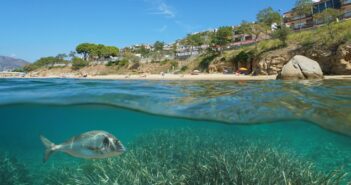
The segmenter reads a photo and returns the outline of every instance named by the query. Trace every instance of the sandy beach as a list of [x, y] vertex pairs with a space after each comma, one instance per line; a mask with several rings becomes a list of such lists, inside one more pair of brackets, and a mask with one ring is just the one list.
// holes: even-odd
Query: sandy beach
[[[105, 75], [91, 76], [83, 77], [75, 75], [69, 76], [51, 76], [35, 77], [31, 77], [27, 76], [24, 78], [63, 78], [84, 79], [107, 80], [164, 80], [179, 80], [198, 81], [205, 80], [207, 81], [212, 80], [217, 81], [226, 80], [230, 81], [231, 80], [235, 81], [246, 80], [258, 81], [265, 80], [275, 80], [277, 75], [253, 76], [245, 75], [223, 74], [201, 74], [197, 75], [183, 74], [167, 74], [163, 75], [157, 74], [150, 74], [148, 75]], [[325, 76], [325, 80], [351, 80], [351, 75], [335, 75], [333, 76]]]
[[207, 74], [191, 75], [189, 74], [185, 75], [167, 74], [163, 75], [155, 74], [151, 74], [149, 75], [116, 75], [98, 76], [86, 77], [89, 79], [106, 79], [127, 80], [191, 80], [189, 81], [194, 80], [196, 81], [201, 80], [273, 80], [277, 77], [275, 75], [267, 76], [254, 76], [234, 75], [228, 74], [230, 75], [220, 74]]

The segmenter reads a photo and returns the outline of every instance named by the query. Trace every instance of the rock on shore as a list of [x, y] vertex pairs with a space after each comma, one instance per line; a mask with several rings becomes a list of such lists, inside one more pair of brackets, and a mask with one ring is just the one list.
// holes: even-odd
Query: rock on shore
[[304, 56], [298, 55], [297, 55], [291, 59], [283, 68], [282, 71], [278, 74], [277, 79], [287, 80], [312, 79], [323, 79], [323, 73], [321, 68], [319, 64], [315, 61]]

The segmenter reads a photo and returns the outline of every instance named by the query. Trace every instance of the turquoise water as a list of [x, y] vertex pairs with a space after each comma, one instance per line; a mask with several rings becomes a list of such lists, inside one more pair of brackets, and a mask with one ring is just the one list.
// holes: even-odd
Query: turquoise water
[[[111, 81], [48, 79], [0, 79], [0, 173], [0, 184], [230, 184], [281, 184], [281, 182], [295, 184], [348, 184], [351, 180], [351, 93], [351, 81], [284, 82], [280, 81], [202, 82], [189, 82]], [[56, 143], [61, 143], [72, 137], [91, 130], [105, 130], [117, 136], [127, 148], [127, 152], [115, 159], [99, 160], [86, 160], [74, 158], [62, 153], [54, 154], [47, 164], [42, 163], [44, 148], [39, 139], [40, 133]], [[305, 179], [322, 179], [318, 177], [335, 178], [329, 181], [309, 181]], [[304, 171], [316, 175], [303, 175]]]

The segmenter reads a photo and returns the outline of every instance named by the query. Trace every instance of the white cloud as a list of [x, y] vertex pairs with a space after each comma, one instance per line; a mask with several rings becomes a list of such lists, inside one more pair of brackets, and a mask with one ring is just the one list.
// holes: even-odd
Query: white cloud
[[[165, 0], [145, 0], [143, 1], [151, 5], [153, 7], [149, 10], [149, 14], [158, 15], [165, 16], [163, 17], [170, 18], [173, 22], [175, 24], [182, 29], [188, 32], [193, 32], [194, 30], [199, 28], [200, 26], [189, 25], [181, 20], [180, 19], [181, 16], [177, 15], [176, 11], [177, 10], [165, 2], [167, 1]], [[155, 31], [161, 32], [165, 32], [169, 26], [165, 25]]]
[[157, 30], [157, 31], [161, 33], [166, 31], [168, 27], [169, 26], [165, 25], [164, 26]]
[[175, 14], [171, 9], [166, 3], [162, 2], [159, 6], [158, 9], [162, 14], [170, 17], [175, 17]]
[[201, 26], [197, 25], [193, 25], [187, 24], [179, 20], [175, 20], [175, 23], [184, 30], [188, 32], [192, 32], [197, 29], [201, 28]]
[[173, 8], [166, 3], [165, 1], [161, 0], [144, 0], [148, 3], [150, 3], [155, 7], [151, 10], [150, 14], [161, 15], [163, 15], [167, 17], [174, 18], [176, 17], [176, 14]]

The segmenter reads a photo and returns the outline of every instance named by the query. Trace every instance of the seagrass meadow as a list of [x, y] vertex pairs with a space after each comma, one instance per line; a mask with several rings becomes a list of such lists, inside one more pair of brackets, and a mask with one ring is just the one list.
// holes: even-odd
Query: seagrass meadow
[[[125, 185], [222, 184], [282, 184], [286, 185], [331, 184], [349, 185], [351, 181], [351, 142], [349, 129], [350, 117], [351, 87], [349, 81], [289, 82], [274, 81], [260, 82], [181, 82], [113, 81], [46, 79], [2, 79], [0, 83], [0, 184], [13, 185], [49, 184], [68, 185], [96, 185]], [[98, 160], [87, 160], [75, 158], [63, 153], [55, 153], [47, 163], [43, 163], [44, 148], [38, 136], [43, 135], [58, 145], [72, 137], [91, 130], [103, 130], [112, 133], [123, 143], [128, 150], [118, 157]]]

